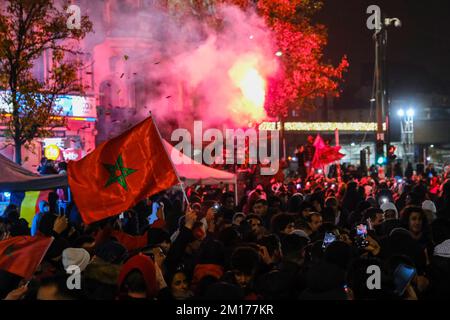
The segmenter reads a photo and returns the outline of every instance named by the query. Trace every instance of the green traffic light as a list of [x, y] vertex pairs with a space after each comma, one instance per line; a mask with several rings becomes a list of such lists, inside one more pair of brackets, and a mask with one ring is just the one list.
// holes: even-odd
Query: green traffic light
[[377, 161], [378, 164], [381, 165], [385, 163], [386, 161], [386, 159], [382, 156], [380, 156]]

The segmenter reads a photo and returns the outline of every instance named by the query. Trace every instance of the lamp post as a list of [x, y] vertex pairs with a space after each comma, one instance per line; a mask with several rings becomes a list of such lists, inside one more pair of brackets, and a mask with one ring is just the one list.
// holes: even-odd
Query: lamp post
[[[374, 87], [375, 91], [372, 98], [375, 99], [376, 109], [377, 129], [376, 140], [377, 144], [390, 144], [390, 119], [387, 78], [387, 43], [388, 37], [387, 28], [393, 26], [397, 28], [401, 27], [401, 21], [397, 18], [381, 18], [381, 11], [379, 7], [376, 13], [377, 15], [375, 30], [373, 37], [375, 44], [375, 64]], [[386, 121], [386, 137], [383, 126], [383, 121]]]

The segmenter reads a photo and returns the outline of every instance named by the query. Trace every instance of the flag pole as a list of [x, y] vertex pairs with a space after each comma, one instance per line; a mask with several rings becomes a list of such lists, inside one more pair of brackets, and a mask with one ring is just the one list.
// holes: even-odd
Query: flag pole
[[[338, 183], [340, 183], [342, 182], [341, 171], [340, 160], [338, 160], [336, 164]], [[339, 131], [337, 127], [335, 130], [335, 142], [336, 146], [338, 146], [340, 145], [339, 138]]]
[[180, 186], [183, 194], [183, 197], [186, 202], [189, 207], [190, 205], [189, 200], [184, 189], [183, 184], [180, 178], [176, 168], [172, 161], [171, 156], [170, 156], [164, 143], [164, 141], [156, 124], [153, 118], [151, 111], [150, 110], [149, 115], [152, 121], [155, 126], [157, 132], [159, 136], [160, 140], [169, 159], [171, 163], [178, 180]]

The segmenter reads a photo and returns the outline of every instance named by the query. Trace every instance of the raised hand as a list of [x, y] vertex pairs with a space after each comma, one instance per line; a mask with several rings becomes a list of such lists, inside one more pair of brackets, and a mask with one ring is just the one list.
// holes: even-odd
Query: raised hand
[[68, 220], [65, 216], [61, 215], [56, 218], [55, 223], [54, 221], [53, 231], [59, 234], [61, 234], [68, 226]]
[[189, 229], [192, 229], [194, 225], [194, 224], [197, 220], [197, 216], [196, 212], [192, 210], [190, 206], [188, 206], [185, 216], [185, 227]]
[[24, 285], [10, 292], [4, 299], [5, 300], [18, 300], [22, 299], [28, 290], [28, 289], [27, 285]]

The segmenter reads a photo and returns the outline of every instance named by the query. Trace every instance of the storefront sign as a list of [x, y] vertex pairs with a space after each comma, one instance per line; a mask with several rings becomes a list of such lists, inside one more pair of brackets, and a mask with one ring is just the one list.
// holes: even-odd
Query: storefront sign
[[[59, 96], [55, 101], [55, 110], [61, 110], [62, 115], [70, 117], [81, 117], [96, 118], [96, 103], [94, 97], [90, 97], [70, 95]], [[6, 91], [0, 91], [0, 111], [4, 111], [6, 113], [12, 113], [12, 105], [7, 103], [4, 101], [9, 99]]]
[[65, 144], [64, 143], [64, 139], [62, 138], [46, 138], [42, 140], [44, 145], [44, 149], [49, 146], [54, 145], [52, 146], [56, 146], [60, 148], [64, 148]]
[[81, 159], [82, 157], [82, 150], [80, 149], [76, 149], [71, 148], [63, 150], [63, 156], [65, 161], [76, 161]]
[[58, 146], [54, 145], [47, 145], [44, 150], [44, 154], [46, 158], [52, 160], [56, 160], [59, 158], [60, 154], [60, 150]]

